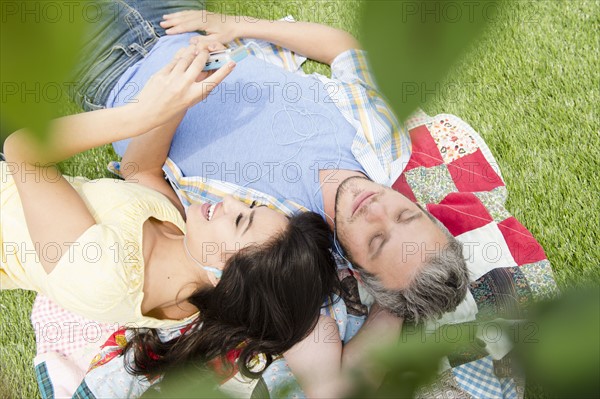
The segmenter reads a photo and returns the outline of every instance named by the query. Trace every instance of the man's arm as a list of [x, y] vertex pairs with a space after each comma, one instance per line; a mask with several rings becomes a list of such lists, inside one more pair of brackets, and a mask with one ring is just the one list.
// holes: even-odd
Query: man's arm
[[[340, 54], [347, 50], [360, 48], [358, 41], [348, 32], [320, 24], [304, 22], [272, 21], [243, 16], [231, 16], [203, 11], [186, 11], [165, 15], [161, 25], [166, 30], [167, 34], [176, 34], [185, 32], [200, 31], [206, 32], [206, 37], [225, 44], [238, 37], [253, 38], [267, 41], [301, 54], [309, 58], [329, 65]], [[191, 40], [202, 42], [206, 38], [198, 37]]]
[[359, 331], [344, 347], [342, 355], [342, 370], [347, 373], [350, 371], [355, 372], [360, 372], [365, 381], [373, 387], [379, 387], [383, 381], [384, 375], [378, 375], [373, 371], [374, 367], [368, 363], [368, 354], [374, 349], [396, 344], [400, 336], [403, 320], [380, 307], [376, 302], [371, 308], [368, 316], [364, 324]]
[[342, 351], [342, 346], [336, 321], [330, 317], [320, 316], [316, 327], [306, 338], [284, 353], [284, 357], [307, 398], [336, 398], [344, 396], [348, 386], [341, 371]]
[[384, 376], [374, 372], [375, 368], [368, 362], [370, 353], [376, 348], [396, 344], [400, 335], [402, 320], [374, 304], [365, 323], [354, 337], [342, 348], [336, 321], [328, 317], [321, 316], [316, 327], [311, 334], [284, 354], [290, 368], [298, 380], [307, 397], [312, 398], [322, 398], [343, 397], [352, 393], [356, 383], [356, 372], [361, 376], [362, 380], [374, 388], [379, 387], [383, 381]]
[[311, 59], [330, 65], [338, 55], [350, 49], [361, 48], [358, 42], [350, 33], [317, 23], [260, 20], [253, 22], [242, 20], [238, 26], [239, 36], [265, 40], [303, 55]]

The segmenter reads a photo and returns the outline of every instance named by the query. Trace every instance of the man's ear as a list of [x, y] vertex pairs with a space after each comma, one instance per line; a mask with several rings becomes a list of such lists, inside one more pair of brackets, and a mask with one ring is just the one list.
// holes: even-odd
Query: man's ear
[[356, 270], [351, 270], [351, 273], [354, 278], [360, 283], [362, 284], [362, 280], [360, 274], [355, 271]]

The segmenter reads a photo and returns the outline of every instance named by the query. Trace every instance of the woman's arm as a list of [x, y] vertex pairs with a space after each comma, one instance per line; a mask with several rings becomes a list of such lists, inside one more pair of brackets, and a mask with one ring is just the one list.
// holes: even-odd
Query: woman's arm
[[[157, 127], [146, 133], [136, 137], [131, 140], [121, 161], [121, 169], [122, 177], [126, 180], [142, 184], [162, 193], [177, 207], [181, 214], [185, 217], [185, 210], [169, 183], [165, 181], [162, 169], [167, 157], [174, 134], [186, 112], [184, 111], [176, 115], [165, 124]], [[209, 51], [221, 50], [225, 48], [222, 44], [208, 40], [205, 44]], [[203, 79], [212, 73], [201, 72], [199, 79]], [[181, 56], [186, 49], [181, 49], [175, 57]]]
[[[135, 125], [134, 109], [125, 107], [98, 111], [61, 118], [51, 123], [49, 127], [48, 145], [44, 146], [26, 129], [22, 129], [9, 136], [4, 145], [4, 149], [8, 167], [19, 194], [28, 230], [41, 264], [47, 273], [51, 273], [64, 254], [68, 252], [72, 243], [88, 229], [96, 223], [83, 200], [71, 185], [61, 175], [59, 170], [52, 164], [93, 146], [105, 144], [105, 140], [120, 139], [122, 135], [141, 133], [145, 126]], [[106, 139], [100, 137], [106, 128]], [[85, 135], [86, 130], [92, 134]]]
[[20, 129], [8, 137], [4, 145], [4, 150], [7, 160], [14, 162], [23, 162], [30, 165], [41, 164], [54, 164], [86, 150], [141, 134], [153, 128], [151, 120], [144, 120], [135, 104], [129, 104], [122, 107], [77, 114], [59, 118], [49, 124], [46, 142], [42, 142], [32, 135], [28, 129]]
[[[360, 48], [358, 41], [348, 32], [320, 24], [305, 22], [272, 21], [240, 16], [231, 16], [203, 11], [194, 11], [190, 10], [166, 15], [161, 23], [162, 27], [166, 29], [167, 34], [174, 34], [193, 31], [206, 31], [207, 37], [225, 44], [238, 37], [254, 38], [264, 40], [289, 49], [319, 62], [330, 64], [340, 54], [348, 49]], [[202, 37], [191, 39], [201, 41]]]
[[207, 79], [199, 81], [208, 74], [201, 72], [209, 53], [204, 49], [197, 49], [190, 46], [177, 54], [169, 64], [152, 76], [134, 102], [121, 107], [101, 110], [73, 115], [56, 119], [50, 124], [47, 142], [43, 143], [33, 137], [27, 129], [21, 129], [7, 138], [4, 148], [8, 160], [31, 164], [51, 164], [59, 162], [86, 150], [117, 141], [138, 136], [182, 116], [189, 107], [204, 99], [215, 86], [231, 71], [231, 67], [224, 67]]
[[[44, 146], [34, 139], [28, 130], [22, 129], [12, 134], [5, 142], [4, 149], [10, 172], [18, 190], [30, 236], [46, 272], [50, 273], [73, 242], [95, 222], [82, 199], [53, 164], [85, 150], [114, 141], [136, 136], [165, 124], [194, 104], [202, 100], [231, 70], [231, 66], [224, 67], [202, 82], [196, 82], [208, 57], [208, 51], [203, 51], [196, 55], [194, 48], [190, 46], [187, 53], [174, 60], [151, 78], [138, 97], [137, 102], [119, 108], [102, 110], [60, 118], [51, 124], [48, 145]], [[54, 251], [46, 251], [51, 247]]]
[[170, 147], [171, 142], [176, 130], [185, 114], [185, 112], [176, 116], [169, 122], [131, 140], [122, 158], [120, 171], [123, 177], [126, 181], [138, 183], [153, 189], [165, 195], [178, 210], [185, 219], [185, 209], [170, 184], [165, 180], [162, 168], [166, 160]]

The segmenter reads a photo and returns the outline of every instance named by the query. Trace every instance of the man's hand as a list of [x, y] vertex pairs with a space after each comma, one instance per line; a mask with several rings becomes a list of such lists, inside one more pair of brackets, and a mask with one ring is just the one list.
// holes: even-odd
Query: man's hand
[[137, 103], [130, 104], [141, 121], [150, 122], [152, 126], [159, 126], [168, 122], [208, 96], [211, 90], [219, 84], [232, 70], [235, 66], [235, 62], [230, 62], [213, 73], [202, 72], [209, 55], [207, 46], [199, 49], [192, 45], [179, 51], [171, 62], [151, 77], [137, 98]]
[[225, 50], [228, 48], [219, 42], [214, 40], [207, 36], [196, 36], [190, 39], [190, 44], [196, 47], [196, 51], [200, 51], [205, 48], [212, 53], [213, 52]]
[[[165, 30], [167, 34], [177, 34], [186, 32], [203, 31], [207, 33], [205, 37], [223, 44], [230, 42], [240, 35], [237, 34], [237, 26], [240, 17], [230, 16], [210, 12], [203, 10], [190, 10], [164, 15], [164, 19], [160, 24]], [[198, 37], [191, 40], [202, 40], [202, 38]], [[238, 22], [234, 21], [237, 17]]]

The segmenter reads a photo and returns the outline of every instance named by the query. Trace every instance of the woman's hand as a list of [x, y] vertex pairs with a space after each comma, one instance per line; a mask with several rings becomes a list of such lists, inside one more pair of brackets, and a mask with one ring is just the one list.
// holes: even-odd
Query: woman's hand
[[137, 98], [137, 103], [131, 104], [135, 110], [135, 114], [139, 120], [154, 126], [159, 126], [169, 121], [208, 96], [211, 90], [219, 84], [232, 70], [236, 64], [232, 61], [214, 72], [202, 72], [209, 55], [208, 50], [210, 46], [209, 42], [199, 48], [193, 45], [179, 51], [171, 62], [151, 77]]
[[[187, 32], [202, 31], [206, 32], [206, 37], [224, 44], [228, 43], [238, 37], [238, 25], [242, 22], [239, 16], [230, 16], [222, 14], [214, 13], [203, 10], [190, 10], [164, 15], [164, 20], [160, 24], [165, 30], [167, 34], [177, 34]], [[194, 38], [191, 40], [196, 40], [199, 38]]]

